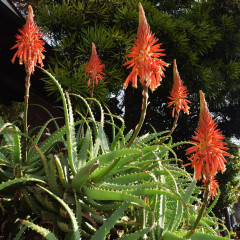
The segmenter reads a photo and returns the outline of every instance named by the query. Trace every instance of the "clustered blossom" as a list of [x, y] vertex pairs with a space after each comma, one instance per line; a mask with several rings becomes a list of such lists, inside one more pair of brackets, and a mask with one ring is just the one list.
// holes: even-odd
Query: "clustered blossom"
[[184, 86], [179, 74], [177, 67], [176, 60], [174, 60], [173, 72], [174, 74], [174, 82], [173, 87], [170, 93], [170, 97], [167, 97], [171, 100], [168, 104], [168, 107], [174, 105], [172, 112], [172, 116], [173, 118], [176, 110], [176, 114], [175, 116], [176, 118], [179, 114], [180, 110], [182, 110], [187, 114], [189, 114], [189, 107], [187, 104], [191, 102], [187, 99], [188, 92], [186, 87]]
[[126, 88], [131, 81], [133, 87], [137, 88], [137, 79], [139, 75], [141, 84], [146, 87], [149, 87], [153, 91], [159, 86], [161, 81], [164, 76], [164, 67], [169, 65], [162, 60], [158, 57], [165, 56], [165, 54], [161, 53], [165, 49], [160, 49], [161, 43], [157, 44], [158, 39], [154, 37], [147, 22], [143, 8], [140, 2], [139, 5], [139, 25], [137, 33], [137, 36], [134, 41], [134, 45], [131, 50], [130, 54], [126, 55], [126, 57], [133, 58], [123, 64], [129, 66], [126, 68], [132, 68], [131, 72], [127, 78], [124, 84]]
[[204, 93], [200, 90], [200, 115], [198, 127], [195, 133], [195, 136], [192, 137], [193, 141], [190, 141], [196, 145], [191, 147], [186, 150], [186, 154], [193, 154], [189, 159], [193, 161], [189, 165], [195, 168], [195, 176], [196, 180], [204, 179], [202, 180], [206, 183], [209, 182], [213, 193], [214, 191], [214, 185], [216, 188], [217, 184], [211, 179], [216, 175], [218, 171], [224, 172], [226, 160], [224, 156], [232, 156], [224, 150], [228, 150], [228, 148], [224, 146], [227, 144], [223, 141], [225, 137], [221, 133], [221, 131], [217, 129], [217, 123], [213, 120], [208, 108], [207, 104], [205, 100]]
[[17, 44], [12, 47], [11, 49], [19, 48], [17, 50], [17, 51], [13, 57], [12, 62], [14, 63], [17, 56], [19, 59], [19, 63], [25, 65], [26, 72], [30, 75], [34, 72], [35, 67], [35, 65], [36, 67], [38, 62], [42, 68], [43, 64], [42, 60], [44, 59], [44, 55], [41, 53], [45, 51], [45, 50], [43, 46], [45, 41], [41, 40], [42, 35], [43, 34], [39, 33], [39, 29], [34, 22], [33, 17], [34, 17], [32, 8], [30, 5], [28, 15], [26, 22], [26, 23], [23, 27], [23, 29], [19, 29], [20, 35], [16, 36], [17, 40]]
[[103, 80], [104, 78], [103, 74], [104, 75], [107, 75], [101, 71], [103, 70], [103, 69], [105, 65], [101, 63], [101, 61], [98, 56], [97, 53], [96, 48], [94, 43], [92, 43], [92, 51], [90, 59], [87, 66], [85, 67], [85, 71], [87, 72], [89, 77], [88, 84], [89, 85], [92, 80], [92, 82], [93, 84], [95, 80], [96, 84], [98, 84], [98, 80]]
[[[217, 194], [217, 188], [219, 187], [218, 183], [215, 178], [215, 176], [213, 176], [208, 180], [209, 182], [209, 197], [211, 197], [213, 201], [214, 198]], [[205, 187], [208, 182], [205, 180], [203, 180], [203, 187]]]

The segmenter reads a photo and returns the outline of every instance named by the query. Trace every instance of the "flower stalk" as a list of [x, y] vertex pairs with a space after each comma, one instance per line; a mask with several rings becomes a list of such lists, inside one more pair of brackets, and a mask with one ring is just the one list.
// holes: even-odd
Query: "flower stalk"
[[200, 210], [199, 211], [198, 215], [192, 227], [184, 237], [184, 238], [189, 239], [195, 232], [196, 228], [197, 228], [200, 221], [206, 208], [208, 202], [209, 190], [210, 184], [210, 180], [209, 180], [206, 185], [204, 192], [203, 202]]
[[86, 71], [88, 78], [89, 76], [88, 83], [88, 87], [91, 81], [92, 84], [91, 93], [91, 98], [93, 97], [94, 87], [95, 82], [97, 86], [99, 80], [104, 80], [106, 74], [102, 71], [105, 66], [101, 61], [97, 54], [96, 47], [94, 43], [92, 43], [92, 50], [89, 62], [85, 68], [85, 73]]
[[[90, 97], [93, 98], [95, 84], [98, 85], [98, 81], [100, 80], [104, 80], [106, 74], [102, 71], [105, 66], [106, 65], [102, 64], [101, 60], [98, 56], [96, 49], [96, 47], [94, 43], [92, 43], [92, 50], [89, 62], [85, 68], [85, 72], [86, 72], [88, 77], [89, 77], [88, 82], [88, 86], [89, 86], [91, 81], [91, 88]], [[92, 104], [92, 99], [90, 102], [90, 107]], [[88, 114], [88, 109], [86, 112], [86, 117]]]
[[172, 129], [171, 128], [170, 135], [171, 135], [177, 126], [177, 123], [179, 116], [181, 110], [185, 112], [188, 116], [189, 114], [189, 108], [188, 103], [190, 103], [190, 102], [187, 98], [188, 93], [187, 89], [183, 84], [183, 82], [180, 77], [177, 67], [176, 59], [174, 59], [173, 66], [173, 74], [174, 82], [173, 87], [168, 98], [171, 100], [168, 104], [168, 107], [173, 106], [172, 113], [172, 117], [174, 117], [175, 118]]
[[38, 33], [39, 29], [36, 25], [33, 19], [34, 16], [32, 7], [29, 4], [28, 11], [28, 16], [25, 24], [22, 29], [18, 29], [20, 34], [16, 36], [17, 40], [15, 45], [11, 49], [18, 48], [12, 59], [13, 64], [18, 56], [19, 60], [19, 64], [23, 64], [24, 62], [26, 74], [25, 86], [24, 109], [24, 115], [23, 119], [24, 125], [24, 132], [25, 136], [23, 141], [24, 160], [27, 164], [27, 139], [26, 135], [28, 135], [28, 116], [27, 118], [28, 112], [29, 93], [30, 85], [30, 78], [35, 69], [35, 65], [36, 67], [38, 62], [41, 68], [43, 67], [43, 63], [44, 55], [41, 53], [45, 51], [43, 46], [45, 42], [41, 39], [42, 35], [41, 33]]
[[123, 64], [126, 66], [127, 64], [127, 69], [132, 68], [132, 69], [126, 80], [124, 84], [125, 87], [128, 87], [129, 82], [131, 82], [133, 87], [137, 88], [138, 77], [143, 88], [142, 96], [143, 96], [142, 104], [141, 115], [140, 119], [130, 140], [125, 147], [130, 147], [135, 140], [139, 133], [144, 122], [147, 109], [148, 101], [148, 88], [150, 88], [153, 92], [160, 84], [164, 75], [165, 66], [169, 65], [160, 58], [161, 57], [166, 55], [162, 53], [165, 50], [160, 48], [162, 44], [160, 43], [156, 44], [158, 40], [151, 31], [146, 18], [144, 10], [140, 2], [139, 5], [139, 24], [136, 37], [132, 48], [130, 54], [127, 54], [126, 57], [132, 58]]
[[[30, 78], [31, 74], [29, 73], [28, 72], [26, 77], [25, 84], [25, 89], [24, 106], [24, 114], [23, 118], [24, 128], [24, 134], [27, 135], [28, 135], [28, 107], [29, 97], [30, 83]], [[23, 143], [24, 156], [24, 160], [26, 164], [27, 162], [27, 138], [25, 135]]]
[[176, 129], [179, 116], [179, 113], [176, 113], [173, 125], [171, 130], [169, 134], [171, 135], [174, 131]]
[[209, 197], [214, 198], [217, 194], [217, 190], [218, 184], [214, 177], [218, 171], [224, 172], [226, 160], [223, 156], [232, 156], [224, 150], [228, 150], [224, 141], [224, 137], [221, 133], [221, 131], [217, 129], [217, 123], [213, 119], [211, 114], [208, 108], [204, 93], [200, 90], [200, 114], [198, 127], [195, 133], [195, 136], [192, 137], [193, 141], [190, 141], [195, 144], [195, 145], [187, 149], [185, 153], [193, 155], [189, 158], [193, 161], [189, 164], [187, 164], [184, 166], [191, 165], [195, 170], [195, 180], [201, 180], [202, 178], [203, 185], [205, 188], [202, 206], [194, 223], [191, 229], [185, 236], [185, 238], [190, 238], [194, 233], [199, 223], [206, 208]]
[[131, 138], [125, 147], [127, 148], [131, 146], [135, 140], [138, 135], [138, 134], [140, 131], [142, 126], [145, 119], [147, 109], [148, 101], [148, 89], [147, 87], [143, 87], [143, 91], [142, 93], [143, 99], [142, 99], [141, 116], [139, 122], [135, 128], [135, 130]]
[[225, 146], [228, 144], [223, 141], [225, 137], [223, 136], [221, 131], [217, 127], [217, 122], [214, 121], [210, 112], [208, 108], [204, 93], [200, 90], [200, 112], [199, 123], [191, 142], [195, 145], [191, 147], [186, 150], [187, 155], [191, 154], [190, 160], [192, 160], [192, 162], [188, 164], [195, 168], [195, 180], [208, 179], [211, 177], [216, 175], [218, 171], [224, 172], [226, 167], [225, 166], [226, 161], [225, 156], [231, 157], [231, 154], [225, 151], [229, 149]]
[[[94, 81], [92, 81], [92, 85], [90, 97], [93, 98], [94, 88]], [[91, 100], [91, 102], [92, 102], [92, 101]]]

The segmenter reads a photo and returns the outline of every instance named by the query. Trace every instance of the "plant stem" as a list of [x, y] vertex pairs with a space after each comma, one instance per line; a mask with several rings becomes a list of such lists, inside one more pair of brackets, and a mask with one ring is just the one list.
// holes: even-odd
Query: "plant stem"
[[189, 238], [194, 234], [197, 227], [199, 223], [206, 208], [208, 199], [209, 191], [209, 187], [210, 181], [208, 181], [208, 184], [207, 182], [206, 187], [204, 193], [203, 201], [202, 206], [194, 223], [192, 227], [184, 237], [184, 238], [188, 239]]
[[125, 147], [127, 148], [131, 146], [135, 140], [142, 126], [145, 119], [146, 113], [148, 102], [148, 88], [144, 86], [143, 89], [142, 95], [143, 97], [142, 103], [142, 107], [141, 111], [142, 110], [140, 119], [138, 125], [137, 125], [133, 134], [130, 140], [126, 145]]
[[[30, 82], [30, 78], [31, 74], [29, 73], [28, 72], [26, 77], [25, 84], [25, 89], [24, 106], [24, 114], [23, 118], [24, 128], [24, 134], [27, 135], [28, 135], [28, 120], [27, 122], [28, 116], [28, 104], [29, 96]], [[24, 137], [23, 144], [24, 158], [24, 162], [27, 163], [27, 137]]]
[[[92, 87], [90, 95], [91, 98], [93, 98], [94, 88], [94, 79], [92, 79]], [[91, 107], [92, 103], [92, 101], [91, 99], [89, 106]], [[88, 108], [87, 110], [86, 117], [88, 113]]]
[[177, 126], [177, 122], [179, 117], [179, 111], [175, 116], [175, 118], [172, 129], [171, 128], [170, 135], [171, 135]]
[[93, 98], [94, 86], [94, 80], [92, 78], [92, 85], [91, 94], [91, 98]]
[[[94, 81], [92, 78], [92, 87], [90, 95], [91, 98], [93, 98], [94, 88]], [[88, 113], [88, 109], [87, 109], [85, 117], [86, 116], [87, 118]], [[92, 103], [92, 101], [91, 99], [89, 106], [91, 107]]]

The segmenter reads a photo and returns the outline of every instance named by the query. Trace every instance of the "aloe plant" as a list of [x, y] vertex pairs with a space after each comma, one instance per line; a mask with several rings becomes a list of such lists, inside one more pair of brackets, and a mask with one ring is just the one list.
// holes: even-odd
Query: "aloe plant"
[[[124, 133], [125, 126], [122, 118], [112, 114], [94, 98], [85, 99], [80, 95], [64, 92], [56, 78], [46, 70], [42, 70], [56, 86], [61, 96], [65, 121], [65, 125], [60, 128], [49, 112], [50, 118], [42, 127], [27, 131], [25, 126], [23, 134], [16, 125], [11, 123], [4, 123], [0, 118], [0, 133], [2, 137], [0, 143], [0, 206], [3, 213], [10, 216], [5, 223], [13, 219], [19, 233], [14, 232], [8, 233], [8, 238], [20, 239], [28, 227], [48, 240], [65, 239], [77, 240], [84, 239], [98, 240], [111, 239], [129, 240], [140, 239], [164, 240], [179, 239], [224, 239], [218, 235], [222, 230], [218, 226], [222, 224], [211, 211], [216, 201], [207, 209], [207, 197], [203, 201], [199, 198], [202, 188], [197, 186], [194, 177], [179, 166], [180, 160], [175, 151], [176, 147], [192, 144], [188, 142], [172, 143], [171, 131], [147, 133], [141, 136], [137, 136], [144, 121], [148, 102], [147, 91], [149, 86], [153, 90], [159, 85], [163, 72], [159, 76], [158, 66], [149, 64], [153, 69], [158, 81], [149, 83], [149, 78], [143, 78], [145, 71], [140, 74], [144, 90], [143, 97], [142, 115], [136, 130]], [[143, 9], [140, 3], [140, 27], [138, 33], [138, 38], [152, 36], [153, 45], [156, 41], [150, 33]], [[86, 115], [79, 113], [79, 120], [75, 121], [74, 115], [71, 103], [71, 97], [81, 101], [86, 108]], [[42, 141], [42, 136], [50, 122], [54, 122], [57, 130]], [[101, 117], [97, 120], [91, 108], [93, 101]], [[111, 141], [105, 132], [106, 123], [112, 127]], [[127, 64], [131, 66], [139, 64], [133, 59]], [[160, 53], [155, 53], [155, 59], [154, 64], [158, 61], [157, 57]], [[130, 75], [131, 81], [135, 82], [136, 78]], [[140, 31], [145, 31], [150, 34], [142, 35]], [[138, 74], [138, 70], [134, 68], [133, 73]], [[197, 208], [202, 206], [199, 214]], [[134, 58], [134, 50], [130, 56]], [[166, 62], [162, 62], [163, 66], [167, 66]], [[204, 196], [209, 194], [206, 190]], [[149, 75], [154, 80], [155, 76]]]
[[[170, 239], [183, 237], [188, 225], [192, 224], [197, 213], [196, 205], [202, 202], [197, 197], [201, 190], [190, 174], [176, 164], [179, 160], [176, 155], [174, 150], [177, 146], [190, 143], [185, 142], [173, 143], [167, 131], [159, 133], [146, 134], [137, 138], [129, 148], [125, 147], [131, 137], [131, 133], [124, 135], [124, 123], [121, 118], [108, 113], [110, 117], [106, 121], [102, 106], [94, 99], [88, 99], [98, 104], [101, 117], [99, 121], [96, 120], [87, 100], [78, 95], [73, 95], [85, 104], [90, 115], [75, 122], [71, 106], [70, 95], [64, 92], [55, 78], [49, 73], [44, 70], [57, 85], [62, 96], [66, 125], [58, 129], [45, 140], [39, 143], [41, 136], [51, 119], [43, 126], [35, 136], [28, 136], [33, 145], [28, 148], [28, 165], [24, 165], [21, 159], [21, 139], [24, 134], [11, 124], [1, 122], [1, 133], [3, 137], [1, 151], [1, 172], [2, 182], [0, 186], [0, 193], [6, 193], [9, 186], [16, 186], [21, 188], [23, 200], [28, 204], [30, 209], [38, 218], [38, 223], [50, 222], [53, 227], [53, 232], [48, 234], [49, 230], [28, 221], [22, 220], [23, 225], [31, 228], [41, 234], [47, 239], [105, 239], [109, 234], [120, 239]], [[199, 232], [205, 232], [207, 236], [215, 234], [220, 231], [216, 224], [216, 217], [207, 215], [200, 220]], [[104, 131], [105, 124], [111, 124], [113, 131], [113, 137], [111, 143]], [[67, 152], [56, 152], [58, 143], [66, 146]], [[191, 239], [198, 239], [200, 235], [196, 232]], [[121, 120], [121, 125], [117, 126], [113, 120]], [[15, 168], [16, 176], [10, 175]]]

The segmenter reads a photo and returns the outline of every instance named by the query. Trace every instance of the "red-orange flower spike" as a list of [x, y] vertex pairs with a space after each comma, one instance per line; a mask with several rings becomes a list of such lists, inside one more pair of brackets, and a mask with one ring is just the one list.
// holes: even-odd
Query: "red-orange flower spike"
[[34, 71], [35, 67], [35, 65], [36, 67], [38, 62], [42, 68], [43, 64], [42, 60], [44, 59], [44, 55], [41, 53], [45, 51], [43, 46], [45, 41], [41, 40], [42, 34], [38, 33], [39, 29], [34, 22], [33, 17], [33, 11], [31, 6], [29, 6], [29, 10], [28, 15], [26, 22], [26, 23], [23, 27], [23, 29], [19, 29], [20, 35], [16, 36], [17, 40], [17, 44], [12, 47], [11, 49], [19, 48], [17, 50], [17, 51], [13, 57], [12, 62], [14, 63], [17, 56], [19, 58], [19, 62], [20, 64], [24, 63], [26, 71], [28, 74], [32, 74]]
[[168, 107], [174, 105], [172, 112], [172, 117], [174, 117], [174, 114], [176, 110], [176, 114], [175, 117], [179, 115], [180, 110], [182, 110], [187, 114], [189, 114], [189, 107], [187, 104], [191, 102], [188, 100], [187, 99], [188, 92], [186, 87], [184, 86], [179, 74], [177, 67], [176, 60], [174, 60], [173, 72], [174, 78], [174, 82], [173, 87], [170, 93], [170, 97], [168, 97], [171, 101], [169, 102]]
[[153, 91], [159, 86], [161, 81], [164, 76], [164, 67], [169, 65], [163, 61], [158, 57], [166, 55], [161, 52], [165, 49], [160, 49], [161, 43], [157, 44], [158, 39], [154, 37], [147, 22], [143, 8], [140, 2], [139, 5], [139, 24], [137, 33], [137, 37], [135, 38], [134, 43], [135, 43], [131, 49], [131, 53], [125, 56], [133, 58], [123, 64], [129, 66], [126, 68], [132, 68], [131, 72], [127, 78], [124, 84], [126, 88], [131, 81], [133, 87], [137, 88], [137, 77], [139, 76], [141, 84], [146, 87], [149, 87]]
[[103, 74], [104, 75], [106, 75], [106, 74], [102, 72], [102, 68], [103, 69], [105, 65], [101, 63], [101, 61], [98, 56], [97, 53], [96, 48], [94, 43], [92, 43], [92, 51], [90, 59], [88, 64], [85, 68], [85, 70], [88, 74], [89, 78], [88, 83], [89, 86], [91, 80], [92, 81], [97, 83], [95, 84], [98, 84], [98, 80], [103, 80], [104, 78]]
[[208, 180], [207, 179], [203, 180], [203, 186], [204, 188], [209, 180], [209, 197], [213, 198], [212, 199], [212, 200], [216, 197], [218, 193], [217, 190], [219, 186], [217, 181], [214, 176], [212, 177]]
[[195, 133], [195, 136], [192, 137], [193, 141], [190, 141], [196, 145], [191, 147], [186, 150], [186, 154], [193, 154], [189, 159], [193, 161], [189, 165], [195, 168], [195, 175], [196, 181], [202, 178], [207, 179], [213, 176], [215, 176], [218, 171], [225, 172], [225, 165], [226, 161], [224, 156], [232, 156], [224, 150], [228, 150], [228, 148], [224, 146], [227, 144], [223, 141], [225, 137], [221, 133], [221, 131], [217, 129], [217, 123], [213, 121], [212, 117], [208, 109], [207, 104], [205, 100], [204, 93], [200, 90], [200, 115], [198, 127]]

